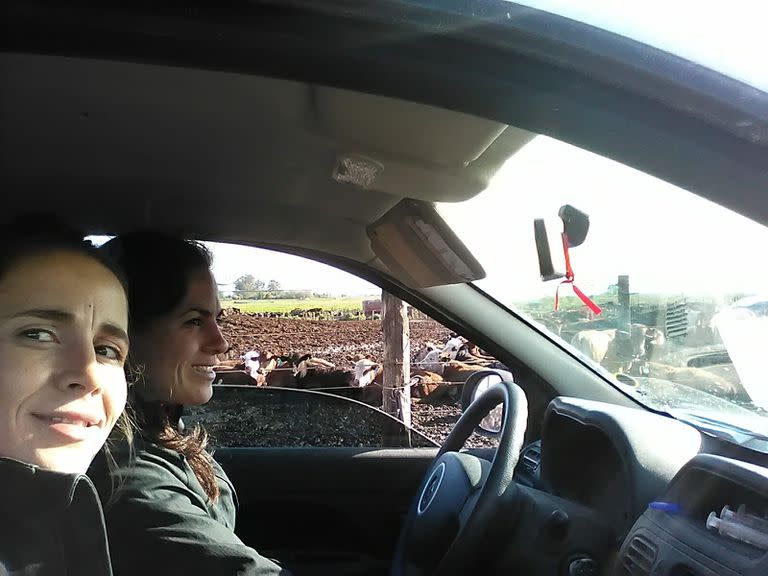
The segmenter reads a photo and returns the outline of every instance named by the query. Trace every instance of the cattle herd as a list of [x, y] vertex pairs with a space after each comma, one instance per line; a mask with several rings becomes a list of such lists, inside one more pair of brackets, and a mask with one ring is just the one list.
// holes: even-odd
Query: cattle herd
[[649, 362], [653, 359], [658, 357], [666, 342], [663, 331], [655, 327], [650, 327], [640, 324], [631, 324], [628, 330], [609, 329], [599, 330], [584, 330], [576, 333], [570, 342], [573, 346], [589, 358], [600, 364], [613, 373], [635, 373], [639, 375], [647, 375], [649, 371]]
[[702, 340], [701, 330], [690, 330], [685, 338], [677, 342], [670, 342], [660, 328], [632, 323], [628, 329], [589, 329], [576, 332], [570, 340], [571, 345], [588, 358], [600, 364], [611, 373], [653, 378], [668, 381], [744, 404], [751, 403], [743, 387], [725, 348], [714, 333], [708, 339]]
[[[221, 322], [222, 331], [232, 347], [218, 359], [216, 383], [318, 390], [357, 399], [375, 406], [382, 404], [383, 350], [381, 324], [379, 320], [347, 320], [313, 318], [271, 317], [267, 315], [244, 314], [235, 309], [227, 309]], [[731, 399], [745, 396], [728, 356], [711, 336], [702, 341], [700, 332], [689, 330], [686, 342], [670, 342], [661, 328], [635, 323], [624, 329], [609, 328], [599, 329], [576, 322], [567, 326], [585, 326], [562, 337], [583, 356], [600, 364], [612, 373], [670, 381]], [[447, 431], [461, 414], [457, 404], [463, 384], [472, 373], [487, 368], [507, 368], [481, 349], [428, 317], [410, 321], [410, 379], [406, 384], [410, 389], [413, 406], [414, 425], [418, 428], [423, 414], [435, 414], [435, 422], [444, 420]], [[438, 439], [445, 434], [440, 432], [431, 436]]]
[[[251, 349], [233, 359], [222, 359], [214, 368], [216, 375], [215, 383], [219, 385], [236, 385], [265, 386], [324, 391], [353, 397], [375, 406], [382, 405], [384, 365], [371, 353], [358, 352], [347, 356], [341, 366], [310, 351], [275, 351], [263, 349]], [[403, 384], [409, 388], [413, 402], [454, 402], [460, 397], [462, 385], [470, 375], [480, 370], [491, 368], [507, 369], [501, 363], [461, 336], [451, 333], [446, 341], [439, 345], [429, 341], [416, 348], [408, 382]]]
[[[352, 320], [344, 321], [308, 318], [273, 317], [263, 314], [246, 314], [228, 307], [220, 322], [222, 331], [230, 345], [230, 350], [219, 358], [217, 382], [221, 384], [234, 383], [255, 386], [263, 379], [262, 387], [282, 379], [282, 385], [293, 387], [322, 385], [330, 393], [380, 405], [381, 389], [377, 387], [376, 376], [381, 380], [379, 365], [383, 359], [382, 330], [380, 320]], [[439, 443], [446, 438], [462, 413], [458, 403], [462, 377], [481, 367], [495, 366], [494, 361], [475, 348], [477, 361], [465, 355], [472, 344], [452, 350], [456, 343], [449, 329], [426, 316], [410, 320], [410, 365], [415, 383], [411, 388], [413, 403], [411, 413], [413, 427]], [[491, 439], [475, 435], [466, 442], [468, 446], [488, 446]], [[462, 368], [467, 371], [457, 377], [454, 372]], [[363, 384], [372, 377], [373, 386]], [[329, 386], [329, 379], [333, 379], [334, 386]], [[256, 378], [250, 376], [254, 367]], [[341, 388], [334, 385], [340, 382], [344, 384]]]

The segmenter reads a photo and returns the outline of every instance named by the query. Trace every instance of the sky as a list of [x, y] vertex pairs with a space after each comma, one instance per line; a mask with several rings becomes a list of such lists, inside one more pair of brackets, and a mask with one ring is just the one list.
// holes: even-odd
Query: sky
[[381, 293], [381, 289], [357, 277], [324, 264], [296, 256], [252, 247], [217, 243], [205, 243], [214, 254], [213, 272], [219, 286], [225, 289], [239, 277], [246, 274], [251, 274], [256, 278], [266, 282], [275, 278], [280, 284], [282, 289], [291, 290], [309, 289], [318, 293], [327, 293], [335, 295], [373, 295]]
[[[204, 242], [213, 254], [212, 272], [220, 289], [225, 292], [232, 290], [235, 280], [244, 275], [250, 274], [266, 283], [273, 279], [277, 280], [283, 290], [311, 290], [317, 293], [324, 293], [339, 296], [381, 295], [381, 289], [374, 285], [355, 276], [321, 263], [295, 256], [269, 250], [231, 244]], [[107, 241], [111, 236], [88, 236], [90, 240], [98, 246]]]

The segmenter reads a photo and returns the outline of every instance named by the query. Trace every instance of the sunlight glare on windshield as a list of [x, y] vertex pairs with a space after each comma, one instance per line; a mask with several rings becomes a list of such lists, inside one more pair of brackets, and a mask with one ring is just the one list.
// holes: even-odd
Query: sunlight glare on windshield
[[[768, 281], [768, 269], [757, 259], [759, 248], [768, 244], [767, 227], [671, 184], [611, 160], [548, 137], [538, 136], [505, 162], [486, 190], [464, 203], [438, 203], [438, 210], [487, 271], [487, 277], [476, 283], [480, 288], [572, 346], [574, 352], [608, 371], [659, 408], [695, 408], [719, 400], [718, 406], [753, 416], [768, 404], [768, 399], [755, 393], [761, 364], [758, 351], [766, 341], [761, 320], [728, 325], [727, 334], [720, 334], [717, 325], [724, 312], [738, 306], [749, 317], [768, 317]], [[556, 214], [567, 203], [588, 214], [591, 225], [585, 242], [569, 251], [577, 286], [604, 308], [598, 317], [573, 296], [570, 286], [561, 287], [561, 309], [554, 311], [554, 297], [559, 281], [541, 281], [533, 230], [534, 218], [548, 218], [563, 227]]]
[[768, 269], [757, 264], [745, 268], [742, 255], [768, 242], [768, 229], [742, 216], [663, 181], [618, 163], [548, 137], [538, 136], [505, 163], [484, 192], [467, 202], [438, 204], [438, 210], [486, 269], [489, 277], [478, 284], [507, 303], [554, 294], [554, 285], [541, 283], [533, 234], [533, 219], [545, 217], [555, 217], [560, 206], [570, 203], [590, 216], [590, 230], [585, 244], [570, 251], [579, 286], [588, 293], [600, 293], [616, 281], [617, 274], [632, 274], [632, 289], [644, 292], [712, 294], [753, 290], [768, 283]]

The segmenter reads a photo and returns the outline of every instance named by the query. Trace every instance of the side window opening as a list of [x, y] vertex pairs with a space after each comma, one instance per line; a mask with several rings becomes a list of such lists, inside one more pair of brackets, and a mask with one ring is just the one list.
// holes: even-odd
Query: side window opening
[[[507, 368], [476, 345], [413, 307], [407, 306], [410, 349], [411, 426], [413, 430], [408, 440], [393, 432], [392, 418], [375, 409], [382, 406], [383, 347], [381, 289], [332, 268], [336, 286], [292, 286], [280, 280], [278, 267], [270, 268], [270, 278], [261, 279], [247, 267], [234, 278], [224, 276], [217, 268], [218, 244], [210, 244], [214, 257], [214, 272], [220, 287], [221, 314], [219, 324], [231, 348], [219, 358], [213, 399], [206, 405], [188, 409], [185, 420], [205, 424], [214, 447], [354, 446], [412, 447], [441, 445], [460, 416], [462, 384], [472, 372], [490, 367]], [[475, 434], [466, 444], [471, 447], [495, 446], [495, 439]], [[303, 265], [330, 267], [282, 254], [289, 268], [299, 259]], [[247, 247], [253, 256], [268, 251]]]

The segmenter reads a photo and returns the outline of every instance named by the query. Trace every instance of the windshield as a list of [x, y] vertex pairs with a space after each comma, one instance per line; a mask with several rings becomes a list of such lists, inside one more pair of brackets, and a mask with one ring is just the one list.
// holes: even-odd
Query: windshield
[[[768, 391], [763, 382], [762, 348], [768, 340], [768, 270], [760, 260], [761, 248], [768, 243], [766, 227], [678, 187], [618, 163], [548, 137], [537, 136], [508, 160], [483, 193], [463, 203], [439, 203], [438, 210], [482, 264], [488, 276], [476, 285], [535, 324], [649, 407], [670, 412], [732, 423], [762, 434], [768, 432]], [[569, 250], [575, 285], [603, 309], [597, 315], [560, 279], [542, 282], [534, 237], [534, 219], [544, 218], [551, 235], [550, 244], [556, 271], [565, 272], [558, 210], [567, 203], [589, 216], [589, 231], [584, 243]], [[555, 297], [559, 290], [560, 302], [555, 310]]]
[[750, 0], [736, 0], [729, 2], [726, 9], [719, 3], [669, 2], [665, 0], [647, 0], [641, 3], [610, 0], [517, 0], [515, 2], [591, 25], [638, 41], [681, 57], [768, 92], [768, 67], [763, 65], [760, 56], [765, 51], [763, 26], [768, 12], [768, 5]]

